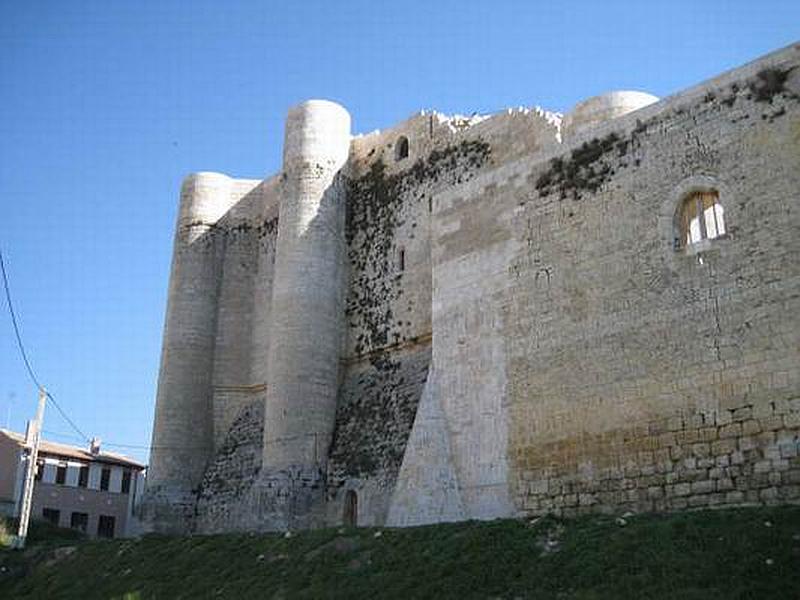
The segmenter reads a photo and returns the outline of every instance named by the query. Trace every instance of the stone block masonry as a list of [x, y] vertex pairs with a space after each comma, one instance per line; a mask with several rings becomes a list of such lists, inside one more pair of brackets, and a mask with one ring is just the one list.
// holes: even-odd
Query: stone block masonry
[[281, 530], [347, 523], [401, 526], [451, 520], [526, 515], [669, 510], [800, 501], [800, 47], [796, 44], [661, 101], [643, 92], [614, 92], [585, 100], [564, 116], [534, 108], [466, 118], [423, 112], [387, 130], [351, 138], [346, 110], [328, 101], [311, 101], [289, 111], [282, 172], [261, 182], [201, 172], [186, 179], [177, 226], [148, 485], [141, 513], [153, 531]]
[[[688, 413], [651, 422], [645, 427], [606, 432], [599, 436], [587, 436], [537, 448], [538, 454], [521, 452], [517, 459], [520, 465], [516, 487], [524, 510], [533, 514], [552, 513], [568, 516], [598, 511], [604, 512], [626, 510], [648, 512], [726, 505], [796, 503], [800, 500], [800, 463], [798, 452], [800, 430], [797, 425], [800, 404], [793, 407], [768, 403], [763, 418], [731, 422], [731, 410], [719, 415]], [[753, 406], [740, 407], [749, 413]]]

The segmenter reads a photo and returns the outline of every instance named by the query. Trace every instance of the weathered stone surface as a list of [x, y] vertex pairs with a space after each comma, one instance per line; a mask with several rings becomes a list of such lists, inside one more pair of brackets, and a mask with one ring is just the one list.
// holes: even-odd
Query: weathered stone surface
[[[203, 174], [190, 179], [184, 192], [176, 239], [155, 423], [151, 476], [143, 511], [154, 529], [277, 529], [341, 523], [346, 514], [363, 524], [402, 524], [552, 512], [565, 515], [632, 510], [679, 510], [691, 507], [798, 501], [800, 485], [800, 205], [800, 46], [791, 46], [662, 101], [611, 95], [575, 111], [565, 132], [558, 115], [531, 108], [472, 118], [419, 114], [391, 129], [349, 140], [312, 118], [300, 134], [289, 123], [285, 172], [260, 182]], [[694, 192], [716, 193], [724, 213], [725, 235], [686, 245], [679, 223], [684, 199]], [[266, 414], [264, 444], [255, 444], [256, 402]]]
[[244, 515], [240, 514], [244, 500], [249, 494], [260, 472], [262, 464], [263, 432], [264, 419], [263, 400], [257, 400], [242, 409], [231, 425], [215, 456], [214, 460], [206, 470], [197, 495], [196, 522], [197, 530], [204, 533], [212, 533], [246, 528], [253, 525]]
[[333, 440], [328, 465], [328, 499], [332, 506], [333, 514], [340, 513], [345, 492], [350, 489], [358, 493], [358, 522], [365, 525], [383, 525], [386, 521], [390, 498], [406, 451], [406, 447], [426, 380], [430, 362], [430, 346], [424, 345], [420, 348], [410, 348], [405, 352], [380, 355], [369, 361], [353, 365], [348, 369], [340, 394]]

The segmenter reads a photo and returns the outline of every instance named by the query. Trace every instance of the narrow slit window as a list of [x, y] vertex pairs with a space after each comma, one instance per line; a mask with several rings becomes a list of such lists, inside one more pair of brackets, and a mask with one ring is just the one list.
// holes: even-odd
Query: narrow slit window
[[405, 249], [401, 248], [398, 253], [398, 264], [397, 264], [399, 273], [405, 271], [406, 259]]
[[348, 490], [345, 494], [343, 516], [343, 522], [346, 527], [357, 527], [358, 523], [358, 501], [356, 492], [352, 490]]

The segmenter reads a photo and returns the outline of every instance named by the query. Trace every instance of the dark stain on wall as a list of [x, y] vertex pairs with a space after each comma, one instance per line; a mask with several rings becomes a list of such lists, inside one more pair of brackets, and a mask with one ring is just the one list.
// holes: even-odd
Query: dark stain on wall
[[350, 478], [364, 478], [375, 474], [394, 479], [399, 471], [429, 368], [432, 349], [428, 346], [423, 349], [400, 356], [384, 355], [371, 361], [351, 368], [340, 391], [333, 441], [329, 457], [328, 476], [329, 486], [335, 487]]
[[355, 346], [356, 355], [372, 352], [387, 345], [405, 341], [401, 333], [392, 329], [394, 322], [391, 306], [403, 293], [401, 282], [404, 273], [395, 266], [396, 249], [395, 230], [404, 223], [403, 206], [414, 200], [422, 201], [430, 192], [429, 187], [436, 185], [454, 185], [470, 179], [476, 171], [487, 163], [491, 153], [489, 145], [481, 140], [469, 140], [432, 151], [425, 159], [418, 159], [408, 170], [387, 175], [385, 164], [380, 160], [373, 163], [367, 173], [359, 178], [348, 181], [346, 238], [351, 269], [351, 277], [346, 308], [346, 316], [350, 327], [360, 331]]
[[278, 216], [268, 219], [264, 219], [256, 223], [246, 221], [230, 222], [224, 217], [218, 223], [209, 224], [203, 221], [194, 221], [182, 225], [178, 231], [181, 236], [187, 235], [190, 230], [197, 227], [206, 227], [206, 232], [190, 245], [193, 247], [200, 245], [205, 248], [213, 246], [220, 240], [231, 242], [247, 241], [253, 239], [253, 236], [260, 241], [263, 247], [264, 241], [275, 237], [277, 233]]

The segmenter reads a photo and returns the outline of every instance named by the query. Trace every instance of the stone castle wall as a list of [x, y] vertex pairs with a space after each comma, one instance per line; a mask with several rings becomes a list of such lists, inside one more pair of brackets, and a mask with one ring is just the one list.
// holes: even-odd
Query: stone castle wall
[[[453, 424], [465, 394], [486, 411], [496, 398], [498, 419], [506, 423], [508, 437], [487, 469], [507, 468], [510, 498], [516, 512], [571, 514], [596, 510], [659, 510], [712, 505], [799, 500], [798, 419], [800, 380], [799, 268], [800, 84], [796, 49], [594, 130], [551, 152], [504, 165], [438, 197], [432, 235], [434, 286], [434, 371], [450, 373], [440, 382], [440, 399]], [[673, 218], [684, 195], [699, 183], [719, 190], [729, 234], [699, 253], [675, 248]], [[454, 446], [454, 460], [488, 460], [502, 432], [488, 432], [471, 421], [469, 438], [487, 440], [476, 453]]]
[[[660, 102], [644, 94], [610, 95], [587, 101], [565, 118], [537, 109], [511, 110], [488, 117], [463, 118], [421, 113], [391, 129], [353, 138], [348, 161], [336, 179], [347, 213], [341, 234], [344, 262], [339, 363], [318, 366], [339, 372], [331, 442], [296, 474], [309, 493], [298, 501], [281, 495], [285, 472], [258, 491], [261, 465], [272, 457], [258, 436], [275, 427], [270, 375], [289, 338], [275, 335], [273, 303], [281, 204], [286, 193], [285, 173], [266, 180], [228, 180], [222, 214], [181, 225], [202, 229], [202, 245], [177, 248], [165, 346], [178, 348], [163, 360], [156, 431], [178, 444], [195, 439], [192, 423], [202, 422], [211, 435], [193, 461], [207, 466], [181, 481], [181, 495], [172, 494], [174, 478], [157, 476], [152, 497], [196, 497], [194, 527], [203, 531], [264, 528], [259, 511], [302, 505], [320, 523], [342, 523], [346, 492], [357, 492], [359, 524], [409, 525], [455, 519], [616, 510], [667, 510], [699, 506], [799, 500], [798, 420], [800, 396], [798, 191], [800, 178], [800, 48], [791, 47]], [[700, 188], [717, 190], [725, 213], [727, 236], [687, 249], [676, 245], [675, 213], [688, 192]], [[298, 431], [310, 424], [301, 402], [286, 406]], [[177, 472], [188, 453], [179, 451], [156, 457]], [[191, 381], [193, 393], [179, 403], [161, 399], [176, 397], [182, 381]], [[201, 273], [203, 280], [186, 285], [181, 269]], [[178, 353], [205, 344], [186, 360]], [[202, 330], [200, 338], [183, 324]]]

